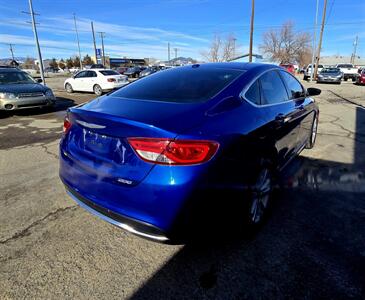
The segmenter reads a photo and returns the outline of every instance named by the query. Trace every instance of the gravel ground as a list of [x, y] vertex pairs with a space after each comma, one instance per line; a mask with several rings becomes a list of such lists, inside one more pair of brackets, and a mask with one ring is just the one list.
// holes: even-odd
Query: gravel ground
[[323, 91], [317, 99], [321, 110], [318, 141], [314, 149], [305, 151], [284, 170], [282, 187], [271, 217], [259, 233], [253, 237], [227, 242], [218, 242], [197, 246], [174, 246], [157, 244], [131, 235], [98, 219], [78, 207], [66, 194], [58, 176], [58, 143], [66, 107], [92, 99], [94, 95], [85, 93], [65, 94], [62, 90], [63, 79], [53, 78], [47, 81], [59, 97], [55, 111], [34, 110], [2, 115], [0, 121], [0, 299], [36, 298], [40, 299], [71, 298], [94, 299], [175, 299], [179, 298], [228, 299], [329, 299], [364, 298], [365, 258], [365, 156], [365, 88], [348, 82], [341, 85], [321, 85], [305, 83], [306, 86], [320, 87]]

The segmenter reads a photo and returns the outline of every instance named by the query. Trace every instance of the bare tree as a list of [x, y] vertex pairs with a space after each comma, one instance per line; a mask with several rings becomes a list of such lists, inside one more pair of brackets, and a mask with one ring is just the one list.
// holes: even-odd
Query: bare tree
[[277, 30], [270, 30], [264, 33], [263, 38], [263, 43], [260, 47], [261, 51], [266, 54], [270, 55], [272, 59], [278, 61], [282, 63], [289, 63], [296, 62], [301, 65], [309, 62], [308, 59], [311, 55], [311, 51], [310, 44], [311, 38], [310, 34], [306, 33], [298, 33], [294, 31], [294, 24], [290, 21], [283, 24], [281, 28]]
[[227, 36], [223, 42], [222, 37], [221, 39], [220, 35], [215, 34], [212, 41], [210, 48], [208, 51], [204, 51], [200, 54], [210, 62], [220, 62], [229, 61], [229, 60], [234, 58], [235, 52], [235, 37], [232, 35]]

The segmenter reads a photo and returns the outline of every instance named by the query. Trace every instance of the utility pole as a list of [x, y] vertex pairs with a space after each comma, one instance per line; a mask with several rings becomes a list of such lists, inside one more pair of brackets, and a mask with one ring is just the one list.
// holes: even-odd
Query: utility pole
[[324, 0], [324, 5], [322, 18], [322, 22], [320, 36], [317, 52], [316, 62], [314, 72], [314, 79], [316, 79], [317, 74], [318, 70], [318, 66], [320, 58], [320, 54], [322, 45], [322, 41], [324, 28], [326, 16], [327, 0]]
[[252, 0], [251, 15], [250, 30], [250, 34], [249, 51], [249, 62], [252, 62], [252, 57], [253, 43], [253, 39], [254, 21], [254, 7], [255, 5], [254, 0]]
[[93, 39], [94, 50], [95, 56], [95, 63], [99, 63], [97, 61], [97, 54], [96, 45], [95, 34], [94, 29], [93, 22], [91, 22], [91, 26]]
[[168, 41], [168, 63], [170, 63], [170, 44]]
[[175, 59], [177, 59], [177, 54], [178, 48], [174, 48], [175, 54]]
[[314, 68], [313, 69], [314, 64], [316, 48], [316, 36], [318, 21], [318, 16], [319, 4], [319, 0], [316, 0], [316, 8], [315, 21], [314, 28], [313, 39], [312, 56], [311, 67], [312, 65], [311, 72], [310, 81], [312, 81], [313, 80]]
[[42, 82], [45, 86], [45, 82], [44, 71], [43, 62], [38, 37], [36, 25], [37, 24], [35, 20], [35, 15], [39, 15], [40, 14], [34, 13], [32, 2], [32, 0], [29, 0], [29, 8], [30, 12], [26, 12], [22, 11], [22, 12], [31, 16], [31, 22], [34, 35], [35, 42], [38, 54], [39, 66]]
[[73, 15], [74, 19], [75, 30], [77, 38], [78, 50], [79, 54], [80, 70], [82, 70], [82, 60], [80, 47], [79, 38], [77, 27], [76, 18], [75, 12]]
[[353, 53], [351, 59], [351, 63], [354, 64], [355, 64], [355, 60], [357, 48], [358, 42], [358, 36], [356, 36], [356, 38], [353, 45], [354, 45], [354, 48]]
[[14, 54], [12, 44], [9, 44], [11, 54], [13, 62], [15, 59], [14, 58]]
[[104, 46], [104, 42], [105, 32], [97, 32], [100, 34], [102, 45], [102, 60], [104, 67], [105, 65], [105, 57]]

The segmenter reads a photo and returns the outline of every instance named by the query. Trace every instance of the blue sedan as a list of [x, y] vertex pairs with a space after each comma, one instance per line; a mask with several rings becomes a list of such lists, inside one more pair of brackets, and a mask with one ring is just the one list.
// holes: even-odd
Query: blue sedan
[[60, 144], [60, 176], [69, 195], [82, 207], [105, 220], [136, 235], [161, 242], [170, 242], [181, 239], [194, 222], [209, 216], [214, 224], [218, 219], [214, 216], [212, 207], [216, 204], [221, 214], [230, 215], [246, 226], [254, 228], [261, 224], [267, 214], [272, 198], [273, 183], [278, 173], [305, 148], [313, 148], [316, 138], [319, 110], [311, 96], [319, 95], [321, 90], [313, 88], [305, 89], [295, 77], [280, 67], [266, 64], [240, 63], [212, 63], [194, 65], [164, 70], [134, 82], [114, 92], [68, 110], [64, 123], [63, 134]]

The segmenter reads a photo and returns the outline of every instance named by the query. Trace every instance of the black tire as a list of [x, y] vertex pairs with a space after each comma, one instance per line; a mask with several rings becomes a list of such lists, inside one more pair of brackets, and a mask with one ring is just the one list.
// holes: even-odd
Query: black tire
[[306, 80], [304, 81], [308, 80], [308, 76], [305, 76], [304, 74], [303, 80]]
[[94, 84], [93, 90], [94, 92], [97, 96], [101, 96], [103, 93], [103, 91], [101, 87], [99, 87], [101, 86], [97, 84], [95, 86]]
[[66, 83], [65, 88], [66, 92], [69, 93], [73, 93], [74, 91], [71, 84], [70, 83]]
[[246, 207], [246, 223], [249, 229], [254, 230], [259, 228], [263, 223], [267, 217], [270, 209], [273, 196], [273, 171], [272, 164], [267, 160], [263, 159], [258, 170], [256, 178], [248, 193], [249, 193], [248, 198], [249, 199], [248, 204]]
[[346, 77], [345, 76], [344, 81], [347, 81], [349, 79]]
[[311, 128], [311, 133], [309, 137], [305, 148], [308, 149], [312, 149], [314, 146], [316, 141], [318, 125], [318, 114], [316, 113], [314, 117], [313, 122]]

